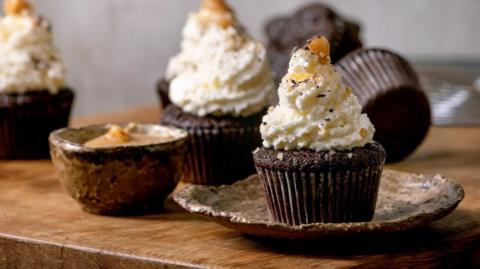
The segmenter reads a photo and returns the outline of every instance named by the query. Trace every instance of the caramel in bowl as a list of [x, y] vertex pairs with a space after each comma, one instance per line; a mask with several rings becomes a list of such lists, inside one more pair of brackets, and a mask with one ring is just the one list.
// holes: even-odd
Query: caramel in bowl
[[166, 197], [172, 192], [183, 175], [183, 156], [186, 149], [188, 134], [184, 131], [176, 128], [157, 125], [137, 124], [125, 124], [119, 125], [105, 124], [76, 128], [65, 128], [52, 132], [49, 137], [51, 158], [64, 188], [82, 207], [86, 212], [105, 215], [137, 215], [157, 212], [163, 209], [163, 203]]

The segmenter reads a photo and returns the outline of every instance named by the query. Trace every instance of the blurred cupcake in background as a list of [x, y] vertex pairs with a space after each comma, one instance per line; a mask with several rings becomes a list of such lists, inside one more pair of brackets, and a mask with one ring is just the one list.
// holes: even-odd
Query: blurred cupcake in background
[[315, 35], [320, 35], [325, 37], [330, 41], [331, 47], [331, 56], [332, 62], [336, 62], [350, 52], [363, 46], [359, 36], [360, 26], [353, 22], [342, 17], [329, 7], [320, 3], [311, 3], [299, 9], [290, 15], [276, 17], [268, 21], [265, 30], [268, 41], [268, 55], [273, 68], [279, 81], [286, 72], [288, 67], [291, 52], [294, 48], [302, 46], [310, 38]]
[[73, 92], [65, 86], [65, 68], [57, 50], [54, 46], [51, 27], [48, 21], [34, 14], [33, 6], [27, 0], [5, 0], [4, 7], [6, 16], [0, 20], [0, 159], [28, 159], [47, 158], [49, 154], [48, 138], [50, 131], [67, 126], [74, 96]]
[[261, 118], [269, 104], [274, 92], [274, 84], [273, 73], [270, 68], [264, 46], [251, 38], [237, 20], [231, 8], [223, 0], [204, 0], [198, 12], [190, 14], [184, 30], [180, 53], [169, 62], [165, 81], [159, 84], [163, 99], [170, 97], [162, 103], [170, 103], [164, 110], [163, 123], [188, 130], [191, 135], [190, 149], [187, 157], [190, 171], [186, 181], [201, 184], [227, 184], [245, 177], [255, 172], [250, 152], [261, 143], [260, 134], [258, 128]]

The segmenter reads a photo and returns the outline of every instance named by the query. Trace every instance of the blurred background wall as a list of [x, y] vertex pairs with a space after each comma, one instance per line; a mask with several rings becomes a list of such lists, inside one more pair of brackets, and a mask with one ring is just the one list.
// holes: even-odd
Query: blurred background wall
[[[182, 28], [188, 12], [196, 9], [200, 0], [33, 0], [40, 13], [51, 19], [54, 27], [56, 42], [63, 55], [69, 71], [69, 84], [75, 88], [78, 96], [75, 109], [75, 115], [85, 115], [103, 112], [121, 110], [126, 108], [157, 103], [154, 88], [155, 83], [164, 73], [168, 59], [178, 51]], [[414, 60], [432, 60], [480, 61], [480, 0], [474, 0], [329, 0], [324, 2], [328, 3], [340, 13], [355, 19], [363, 25], [362, 35], [367, 45], [389, 47]], [[230, 0], [240, 19], [253, 36], [263, 40], [263, 25], [271, 16], [288, 13], [301, 5], [312, 2], [312, 0]]]

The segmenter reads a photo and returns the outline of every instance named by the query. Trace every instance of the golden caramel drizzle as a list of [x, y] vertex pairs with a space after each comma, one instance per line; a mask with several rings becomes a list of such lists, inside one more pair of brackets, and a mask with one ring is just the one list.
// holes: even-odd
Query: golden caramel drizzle
[[329, 56], [330, 58], [330, 44], [328, 40], [325, 37], [321, 36], [317, 36], [312, 39], [308, 41], [308, 45], [307, 46], [310, 51], [320, 57], [320, 61], [322, 64], [326, 64], [330, 61]]
[[4, 8], [5, 14], [13, 16], [17, 16], [21, 15], [25, 13], [29, 13], [29, 14], [33, 13], [33, 6], [26, 0], [5, 0], [4, 3]]
[[304, 81], [310, 79], [315, 75], [311, 73], [293, 73], [288, 77], [291, 79], [292, 79], [297, 82]]

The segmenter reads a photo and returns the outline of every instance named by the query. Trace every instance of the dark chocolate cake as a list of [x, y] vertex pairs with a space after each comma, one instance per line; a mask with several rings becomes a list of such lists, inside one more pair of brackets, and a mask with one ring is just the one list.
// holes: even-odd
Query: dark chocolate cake
[[313, 36], [318, 35], [326, 37], [329, 41], [331, 45], [331, 54], [332, 62], [336, 62], [351, 51], [363, 46], [359, 36], [360, 29], [359, 25], [343, 18], [326, 5], [318, 3], [312, 3], [298, 10], [293, 15], [274, 18], [268, 22], [265, 29], [268, 40], [268, 49], [269, 59], [274, 71], [276, 72], [278, 81], [286, 73], [291, 52], [295, 47], [302, 46], [307, 40]]

